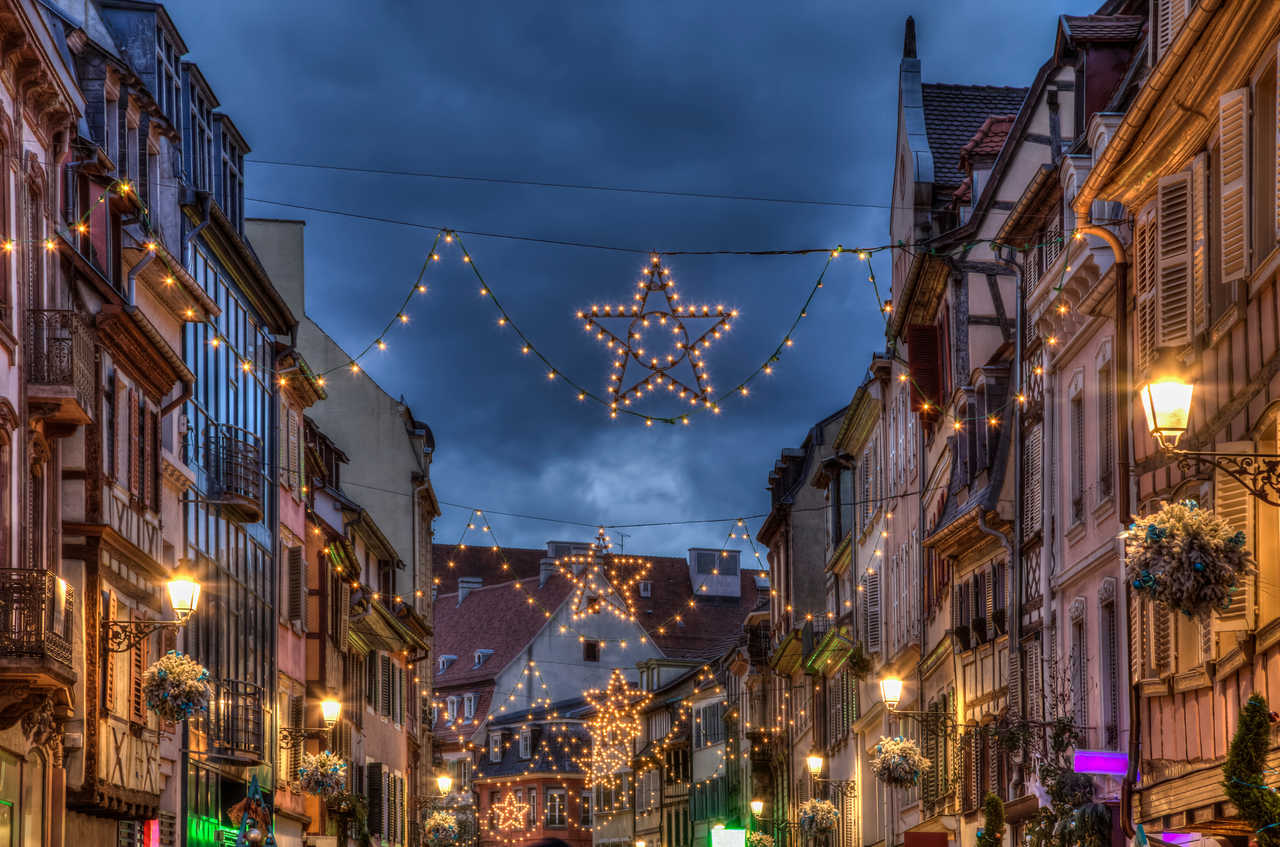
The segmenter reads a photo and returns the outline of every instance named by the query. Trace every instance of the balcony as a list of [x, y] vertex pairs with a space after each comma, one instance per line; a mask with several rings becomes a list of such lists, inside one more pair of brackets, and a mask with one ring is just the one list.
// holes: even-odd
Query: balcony
[[210, 427], [205, 442], [205, 467], [208, 474], [208, 486], [211, 499], [231, 512], [233, 516], [246, 523], [257, 523], [263, 518], [263, 500], [264, 478], [262, 471], [263, 451], [260, 438], [249, 431], [227, 424], [215, 424]]
[[50, 571], [29, 569], [0, 568], [0, 679], [25, 679], [39, 686], [61, 687], [74, 682], [72, 655], [74, 613], [74, 590]]
[[221, 680], [214, 684], [214, 693], [209, 705], [209, 711], [201, 720], [206, 735], [209, 755], [223, 760], [249, 764], [262, 762], [264, 752], [264, 709], [262, 688], [251, 683], [235, 680]]
[[95, 346], [93, 333], [79, 313], [73, 310], [34, 309], [28, 311], [25, 337], [28, 398], [33, 411], [50, 422], [75, 426], [89, 423], [92, 418], [95, 383]]

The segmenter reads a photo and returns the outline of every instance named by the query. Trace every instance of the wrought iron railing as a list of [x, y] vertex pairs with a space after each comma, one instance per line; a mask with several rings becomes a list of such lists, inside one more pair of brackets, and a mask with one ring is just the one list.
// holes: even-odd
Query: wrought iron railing
[[213, 685], [214, 690], [207, 714], [203, 718], [201, 727], [206, 733], [210, 753], [230, 758], [262, 760], [264, 750], [264, 709], [262, 688], [249, 682], [234, 680], [220, 680]]
[[74, 589], [48, 570], [0, 568], [0, 661], [11, 658], [26, 659], [50, 659], [71, 669], [72, 664]]
[[224, 423], [211, 425], [205, 439], [205, 466], [210, 478], [210, 493], [217, 499], [233, 499], [243, 501], [245, 505], [261, 510], [263, 495], [263, 477], [262, 468], [263, 452], [260, 438], [247, 430]]
[[83, 409], [92, 409], [94, 393], [94, 343], [92, 331], [80, 314], [74, 310], [54, 309], [32, 309], [27, 311], [27, 380], [32, 385], [69, 386], [75, 388], [76, 398]]

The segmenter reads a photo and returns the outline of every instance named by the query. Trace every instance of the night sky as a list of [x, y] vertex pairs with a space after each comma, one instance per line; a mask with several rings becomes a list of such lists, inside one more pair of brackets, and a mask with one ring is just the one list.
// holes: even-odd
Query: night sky
[[[759, 250], [883, 244], [886, 240], [896, 121], [897, 73], [906, 14], [915, 14], [925, 82], [1027, 85], [1052, 50], [1057, 14], [1092, 12], [1096, 3], [954, 0], [903, 5], [880, 2], [516, 2], [417, 3], [405, 1], [273, 0], [264, 12], [262, 0], [175, 0], [166, 5], [217, 96], [253, 148], [251, 159], [530, 180], [855, 203], [856, 207], [699, 199], [444, 180], [253, 164], [247, 168], [246, 196], [438, 226], [635, 248]], [[364, 361], [369, 373], [431, 426], [438, 444], [431, 476], [440, 501], [487, 508], [499, 542], [519, 547], [592, 536], [588, 528], [497, 515], [498, 510], [589, 523], [626, 524], [730, 517], [768, 512], [767, 475], [781, 448], [799, 445], [811, 425], [846, 404], [864, 375], [870, 353], [883, 349], [883, 324], [863, 268], [852, 255], [837, 260], [774, 374], [754, 382], [750, 398], [726, 400], [720, 416], [698, 415], [687, 428], [610, 419], [521, 352], [453, 245], [428, 269], [429, 292], [410, 303], [410, 324], [387, 333], [388, 349]], [[573, 316], [578, 308], [631, 297], [645, 255], [467, 236], [465, 246], [514, 319], [562, 371], [593, 390], [604, 389], [610, 357]], [[394, 313], [422, 265], [434, 231], [249, 201], [249, 216], [306, 219], [308, 313], [350, 351], [364, 348]], [[776, 346], [827, 259], [811, 257], [672, 256], [667, 260], [684, 301], [737, 307], [742, 316], [705, 357], [716, 389], [732, 388]], [[731, 522], [627, 529], [627, 551], [681, 555], [687, 547], [724, 545]], [[456, 543], [468, 513], [445, 506], [436, 540]], [[884, 291], [890, 281], [888, 253], [872, 261]], [[329, 391], [366, 376], [335, 373]], [[655, 415], [684, 411], [656, 396]]]

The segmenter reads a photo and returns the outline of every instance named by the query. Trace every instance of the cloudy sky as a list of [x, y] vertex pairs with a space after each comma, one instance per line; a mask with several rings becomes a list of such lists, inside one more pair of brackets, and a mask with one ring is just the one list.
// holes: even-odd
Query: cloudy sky
[[[647, 250], [763, 250], [882, 244], [886, 239], [896, 114], [897, 74], [905, 15], [915, 14], [925, 81], [1026, 85], [1052, 48], [1056, 14], [1090, 12], [1097, 3], [1017, 0], [725, 2], [670, 0], [427, 3], [404, 0], [273, 0], [266, 15], [261, 0], [175, 1], [166, 4], [206, 76], [260, 160], [550, 182], [826, 201], [857, 205], [746, 202], [374, 174], [258, 163], [249, 166], [247, 196], [426, 225]], [[722, 414], [679, 427], [610, 419], [521, 352], [453, 245], [428, 269], [429, 292], [411, 303], [409, 324], [387, 334], [388, 350], [366, 361], [368, 372], [431, 426], [438, 442], [432, 480], [442, 502], [486, 508], [501, 544], [539, 546], [548, 539], [588, 537], [591, 530], [558, 522], [626, 524], [698, 520], [767, 513], [766, 477], [781, 448], [799, 445], [812, 424], [845, 405], [864, 375], [869, 353], [883, 348], [882, 324], [865, 273], [850, 256], [836, 262], [773, 375], [754, 383], [750, 398], [726, 400]], [[593, 390], [604, 388], [610, 357], [573, 317], [577, 308], [630, 297], [645, 255], [468, 235], [465, 247], [516, 322], [560, 370]], [[250, 216], [306, 219], [307, 312], [350, 350], [363, 348], [395, 312], [423, 262], [434, 231], [250, 201]], [[753, 371], [781, 339], [826, 260], [815, 257], [671, 256], [668, 261], [684, 300], [736, 306], [742, 317], [705, 358], [715, 387], [729, 388]], [[627, 550], [659, 553], [724, 544], [731, 522], [630, 528]], [[446, 506], [436, 539], [456, 543], [467, 512]], [[334, 375], [329, 391], [366, 376]], [[667, 415], [684, 407], [659, 404], [641, 408]], [[546, 516], [551, 522], [503, 516], [499, 512]], [[888, 283], [888, 260], [881, 256], [875, 270]]]

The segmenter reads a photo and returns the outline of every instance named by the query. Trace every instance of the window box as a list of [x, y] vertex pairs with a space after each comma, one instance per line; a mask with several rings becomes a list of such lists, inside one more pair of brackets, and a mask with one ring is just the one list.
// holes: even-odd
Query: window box
[[968, 650], [971, 646], [971, 632], [969, 626], [965, 625], [958, 625], [953, 628], [953, 637], [960, 646], [961, 650]]

